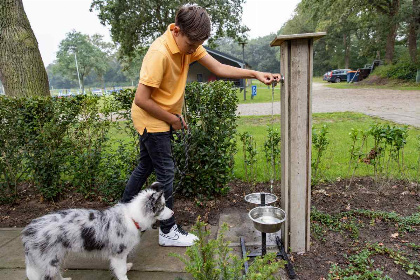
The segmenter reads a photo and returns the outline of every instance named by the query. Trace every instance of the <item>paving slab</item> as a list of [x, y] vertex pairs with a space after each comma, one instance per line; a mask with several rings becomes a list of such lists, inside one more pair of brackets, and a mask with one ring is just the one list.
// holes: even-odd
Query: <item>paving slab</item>
[[[62, 273], [63, 277], [70, 277], [74, 280], [116, 280], [110, 271], [96, 270], [67, 270]], [[130, 280], [172, 280], [180, 277], [185, 280], [193, 278], [185, 273], [156, 272], [149, 272], [129, 271], [127, 275]], [[15, 280], [19, 280], [26, 279], [25, 269], [0, 269], [0, 279]]]
[[20, 237], [21, 228], [3, 228], [1, 229], [0, 230], [0, 248], [5, 245], [12, 240]]
[[[225, 222], [228, 226], [228, 230], [225, 234], [225, 240], [231, 242], [230, 245], [232, 247], [240, 247], [240, 237], [243, 236], [248, 250], [248, 246], [252, 248], [252, 247], [261, 246], [261, 232], [260, 232], [254, 228], [253, 223], [250, 219], [247, 212], [233, 208], [229, 208], [224, 213], [220, 214], [219, 223], [219, 229]], [[267, 248], [276, 248], [276, 243], [275, 239], [277, 235], [281, 236], [281, 231], [274, 233], [266, 234], [266, 241]]]
[[[25, 268], [24, 255], [24, 250], [22, 242], [19, 236], [12, 238], [2, 246], [0, 248], [0, 268]], [[6, 231], [1, 231], [0, 234], [1, 236]]]

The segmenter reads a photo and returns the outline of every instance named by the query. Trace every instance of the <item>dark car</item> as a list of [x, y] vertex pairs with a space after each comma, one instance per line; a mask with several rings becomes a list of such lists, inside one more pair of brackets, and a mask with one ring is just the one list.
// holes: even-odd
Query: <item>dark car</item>
[[342, 81], [347, 81], [347, 72], [352, 70], [350, 69], [337, 69], [335, 70], [331, 70], [333, 71], [329, 72], [329, 76], [327, 77], [327, 81], [329, 82], [338, 83]]

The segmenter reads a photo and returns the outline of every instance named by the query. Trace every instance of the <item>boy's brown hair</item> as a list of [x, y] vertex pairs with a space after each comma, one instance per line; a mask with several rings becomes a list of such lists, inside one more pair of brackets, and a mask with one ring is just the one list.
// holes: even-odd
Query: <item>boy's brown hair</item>
[[179, 27], [182, 33], [187, 36], [188, 39], [194, 42], [204, 41], [209, 38], [211, 30], [211, 24], [209, 16], [205, 9], [195, 4], [187, 4], [178, 9], [176, 14], [175, 25]]

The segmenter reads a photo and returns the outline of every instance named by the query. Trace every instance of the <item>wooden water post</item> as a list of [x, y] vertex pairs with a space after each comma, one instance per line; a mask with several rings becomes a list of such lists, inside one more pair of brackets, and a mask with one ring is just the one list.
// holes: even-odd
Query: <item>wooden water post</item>
[[281, 73], [284, 77], [284, 82], [281, 87], [281, 163], [282, 167], [281, 192], [281, 206], [286, 212], [287, 216], [282, 228], [282, 240], [287, 251], [298, 252], [305, 252], [310, 250], [310, 224], [311, 190], [311, 148], [312, 136], [311, 132], [312, 120], [311, 98], [312, 90], [313, 60], [313, 42], [327, 34], [324, 32], [316, 33], [288, 35], [279, 36], [271, 42], [271, 46], [280, 46], [280, 65]]

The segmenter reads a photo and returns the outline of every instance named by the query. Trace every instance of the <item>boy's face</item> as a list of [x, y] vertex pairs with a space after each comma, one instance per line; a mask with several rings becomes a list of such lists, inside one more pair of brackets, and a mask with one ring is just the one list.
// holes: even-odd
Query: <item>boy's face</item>
[[173, 30], [172, 31], [174, 38], [181, 53], [186, 54], [191, 54], [195, 52], [198, 47], [204, 43], [204, 41], [200, 41], [196, 42], [192, 41], [185, 35], [181, 32], [178, 26], [175, 26]]

